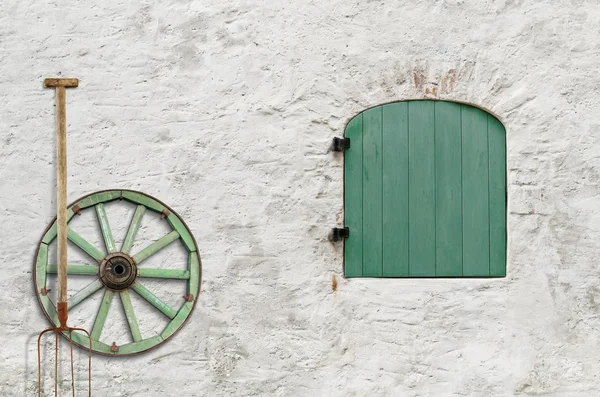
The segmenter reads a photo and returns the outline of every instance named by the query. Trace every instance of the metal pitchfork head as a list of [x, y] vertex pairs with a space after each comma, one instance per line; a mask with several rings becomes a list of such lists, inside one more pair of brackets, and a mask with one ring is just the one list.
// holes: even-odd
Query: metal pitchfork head
[[[68, 332], [70, 343], [71, 377], [71, 384], [73, 395], [75, 397], [74, 372], [73, 347], [72, 334], [73, 331], [82, 331], [87, 334], [90, 341], [88, 361], [88, 388], [89, 392], [88, 395], [91, 396], [91, 363], [92, 341], [89, 333], [86, 329], [69, 327], [66, 324], [66, 314], [64, 324], [61, 318], [61, 326], [59, 327], [49, 328], [41, 332], [38, 338], [38, 397], [42, 397], [41, 374], [41, 340], [44, 334], [50, 332], [54, 332], [56, 336], [55, 341], [55, 396], [58, 396], [58, 386], [59, 382], [58, 378], [59, 356], [59, 333], [64, 333]], [[59, 309], [59, 317], [61, 317], [60, 307]], [[66, 302], [64, 306], [66, 312]]]
[[88, 384], [89, 396], [91, 396], [91, 364], [92, 342], [91, 336], [86, 329], [67, 327], [68, 314], [67, 293], [67, 204], [66, 200], [67, 192], [66, 131], [66, 87], [78, 87], [78, 80], [70, 78], [53, 78], [44, 80], [44, 86], [56, 88], [56, 124], [57, 158], [57, 221], [58, 267], [58, 298], [57, 307], [59, 326], [47, 329], [41, 332], [38, 338], [38, 396], [41, 396], [41, 340], [43, 335], [50, 332], [54, 332], [56, 337], [55, 372], [55, 396], [58, 396], [59, 334], [69, 335], [70, 345], [71, 373], [71, 381], [73, 396], [75, 396], [74, 377], [73, 348], [72, 331], [82, 331], [88, 336], [90, 343], [88, 365]]

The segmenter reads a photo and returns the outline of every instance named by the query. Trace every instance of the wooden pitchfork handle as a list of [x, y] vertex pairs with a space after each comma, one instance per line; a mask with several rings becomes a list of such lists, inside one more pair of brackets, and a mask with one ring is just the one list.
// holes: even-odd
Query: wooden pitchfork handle
[[48, 88], [56, 88], [56, 132], [57, 154], [57, 234], [58, 256], [58, 298], [57, 305], [58, 317], [61, 328], [67, 328], [68, 311], [67, 302], [67, 168], [66, 125], [66, 87], [78, 87], [78, 79], [72, 78], [49, 78], [44, 80], [44, 86]]

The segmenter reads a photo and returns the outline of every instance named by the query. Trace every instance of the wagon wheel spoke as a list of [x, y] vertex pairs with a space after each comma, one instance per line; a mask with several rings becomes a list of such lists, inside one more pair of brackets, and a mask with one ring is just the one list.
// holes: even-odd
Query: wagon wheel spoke
[[73, 309], [76, 306], [99, 290], [104, 286], [101, 281], [97, 279], [85, 287], [70, 298], [68, 300], [68, 306], [69, 310]]
[[151, 292], [145, 287], [137, 282], [132, 286], [132, 289], [156, 308], [160, 311], [166, 316], [172, 319], [176, 316], [177, 312], [167, 304]]
[[105, 208], [103, 203], [98, 203], [95, 207], [99, 224], [101, 229], [107, 252], [107, 253], [111, 253], [116, 252], [115, 242], [114, 241]]
[[137, 321], [136, 317], [134, 313], [129, 292], [128, 290], [120, 291], [120, 296], [123, 308], [128, 322], [132, 337], [134, 342], [138, 342], [142, 340], [142, 338]]
[[139, 264], [146, 259], [175, 241], [180, 237], [179, 233], [177, 231], [173, 231], [168, 234], [164, 236], [160, 239], [151, 244], [132, 257], [138, 265]]
[[138, 277], [149, 278], [174, 279], [179, 279], [186, 280], [190, 278], [190, 274], [189, 270], [180, 270], [160, 269], [138, 268]]
[[92, 340], [98, 341], [105, 323], [110, 307], [114, 294], [114, 292], [107, 288], [105, 291], [103, 298], [92, 329], [91, 336]]
[[129, 254], [133, 244], [136, 235], [140, 227], [141, 221], [145, 212], [146, 207], [142, 205], [138, 205], [135, 212], [131, 222], [121, 249], [121, 252]]
[[105, 255], [88, 242], [85, 239], [69, 228], [67, 234], [67, 238], [82, 250], [98, 262], [102, 261]]
[[[99, 269], [97, 266], [83, 265], [67, 265], [67, 275], [97, 275]], [[47, 274], [56, 274], [58, 271], [58, 265], [54, 264], [49, 264], [47, 267]]]

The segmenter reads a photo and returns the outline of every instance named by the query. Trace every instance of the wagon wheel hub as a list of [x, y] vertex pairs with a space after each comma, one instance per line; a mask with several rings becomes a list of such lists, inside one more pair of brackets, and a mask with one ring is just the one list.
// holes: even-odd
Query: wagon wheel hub
[[127, 289], [135, 282], [137, 275], [137, 267], [135, 261], [128, 255], [121, 252], [108, 255], [100, 264], [99, 275], [100, 281], [108, 288], [114, 291], [121, 291]]

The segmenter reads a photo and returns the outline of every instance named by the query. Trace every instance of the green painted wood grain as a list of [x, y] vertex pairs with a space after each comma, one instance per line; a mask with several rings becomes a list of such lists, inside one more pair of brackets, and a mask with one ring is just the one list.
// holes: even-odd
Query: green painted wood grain
[[82, 302], [89, 297], [104, 287], [101, 281], [98, 279], [93, 281], [81, 290], [68, 299], [68, 309], [71, 310], [73, 309]]
[[114, 292], [106, 287], [105, 291], [104, 296], [101, 302], [99, 310], [92, 328], [91, 336], [92, 340], [100, 340], [101, 333], [105, 323], [111, 304], [112, 300], [114, 296]]
[[59, 326], [59, 322], [56, 308], [48, 295], [41, 295], [40, 293], [39, 298], [41, 303], [49, 317], [50, 317], [51, 321], [54, 325], [55, 326]]
[[[90, 339], [84, 334], [77, 332], [72, 332], [72, 340], [77, 343], [85, 347], [85, 348], [89, 348], [90, 344]], [[117, 354], [110, 351], [110, 346], [99, 341], [92, 340], [92, 350], [107, 354]], [[67, 338], [69, 335], [68, 331], [67, 333], [63, 332]]]
[[[56, 238], [57, 234], [57, 226], [56, 219], [44, 236], [42, 240], [42, 242], [48, 245], [52, 243]], [[70, 222], [74, 215], [74, 213], [71, 206], [67, 211], [67, 223]]]
[[163, 338], [159, 335], [153, 337], [145, 339], [139, 342], [130, 343], [119, 346], [119, 350], [118, 354], [123, 354], [121, 355], [128, 354], [137, 353], [146, 350], [155, 346], [163, 342]]
[[506, 275], [506, 136], [504, 126], [494, 117], [488, 114], [489, 168], [489, 190], [490, 210], [489, 214], [490, 228], [490, 276], [502, 277]]
[[182, 325], [191, 312], [193, 308], [193, 302], [186, 302], [180, 309], [177, 314], [169, 324], [165, 328], [160, 335], [164, 339], [166, 339], [173, 335]]
[[176, 231], [173, 231], [168, 234], [164, 236], [133, 256], [133, 258], [138, 264], [178, 239], [180, 234]]
[[122, 245], [121, 252], [129, 254], [135, 240], [136, 235], [139, 230], [145, 211], [146, 207], [142, 205], [138, 205], [132, 219], [125, 238]]
[[[97, 275], [99, 271], [99, 266], [79, 265], [67, 265], [67, 275]], [[58, 265], [54, 264], [49, 264], [47, 267], [47, 273], [52, 274], [56, 274], [58, 270]]]
[[200, 273], [201, 267], [200, 260], [199, 256], [197, 252], [190, 252], [188, 259], [188, 269], [190, 276], [188, 283], [188, 294], [193, 294], [195, 300], [197, 297], [199, 292], [200, 278]]
[[409, 273], [409, 230], [408, 226], [409, 212], [409, 187], [408, 183], [409, 157], [408, 140], [409, 136], [408, 121], [408, 102], [400, 102], [382, 106], [383, 126], [382, 151], [383, 180], [382, 213], [383, 252], [382, 256], [384, 277], [407, 277]]
[[126, 315], [127, 321], [129, 325], [131, 335], [134, 342], [139, 342], [143, 340], [138, 324], [133, 308], [130, 295], [128, 290], [124, 290], [120, 292], [120, 297], [124, 311]]
[[152, 278], [175, 279], [190, 279], [190, 272], [186, 270], [162, 269], [138, 268], [138, 277]]
[[167, 304], [164, 302], [140, 283], [136, 281], [132, 286], [132, 289], [156, 308], [160, 311], [166, 316], [172, 319], [176, 316], [177, 312]]
[[103, 237], [105, 244], [106, 249], [108, 253], [112, 253], [116, 252], [116, 248], [112, 233], [106, 212], [105, 208], [103, 203], [98, 203], [95, 207], [99, 224]]
[[48, 247], [45, 243], [41, 243], [38, 250], [38, 255], [36, 261], [36, 284], [38, 292], [39, 293], [41, 289], [46, 287], [47, 276], [48, 254]]
[[382, 176], [382, 129], [383, 123], [381, 106], [367, 110], [363, 114], [363, 240], [363, 277], [382, 277], [382, 246], [383, 242], [382, 233]]
[[100, 262], [104, 259], [105, 255], [86, 240], [71, 229], [69, 227], [67, 234], [67, 238], [83, 251], [93, 258], [98, 262]]
[[89, 207], [94, 206], [99, 203], [103, 203], [115, 200], [120, 198], [121, 194], [121, 190], [111, 190], [94, 194], [81, 200], [76, 203], [80, 209], [84, 209]]
[[488, 147], [487, 114], [481, 110], [473, 107], [462, 106], [462, 173], [463, 221], [463, 276], [472, 277], [480, 277], [489, 276], [489, 249], [490, 245], [489, 238], [489, 207], [488, 180], [489, 170]]
[[176, 215], [171, 213], [167, 218], [167, 221], [172, 228], [174, 230], [178, 232], [181, 239], [185, 247], [188, 252], [196, 251], [196, 247], [193, 239], [191, 235], [188, 230], [180, 219]]
[[461, 162], [462, 152], [461, 104], [449, 102], [435, 102], [435, 151], [436, 173], [436, 211], [435, 215], [436, 223], [435, 241], [436, 245], [436, 265], [435, 276], [440, 277], [453, 277], [462, 276], [462, 166]]
[[363, 115], [361, 114], [351, 120], [348, 124], [345, 131], [345, 137], [350, 139], [350, 148], [345, 151], [344, 156], [344, 223], [350, 230], [349, 238], [345, 239], [344, 244], [344, 271], [346, 277], [362, 277], [363, 250], [362, 231], [363, 204], [362, 200], [363, 192], [362, 187], [363, 169], [363, 136], [362, 131], [363, 119]]
[[165, 208], [162, 204], [151, 198], [136, 192], [126, 191], [122, 191], [123, 198], [133, 203], [143, 205], [148, 208], [158, 213], [162, 213]]
[[435, 187], [434, 104], [430, 101], [415, 101], [409, 103], [409, 235], [409, 275], [415, 277], [435, 277]]

